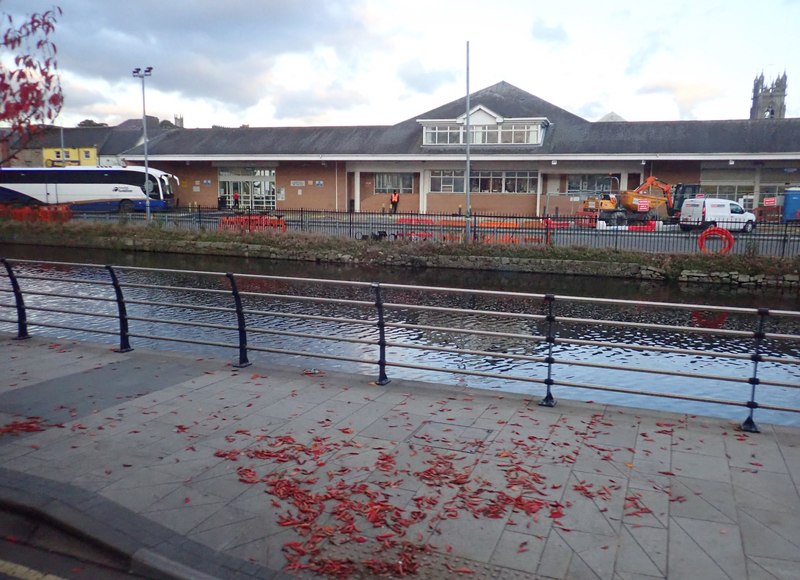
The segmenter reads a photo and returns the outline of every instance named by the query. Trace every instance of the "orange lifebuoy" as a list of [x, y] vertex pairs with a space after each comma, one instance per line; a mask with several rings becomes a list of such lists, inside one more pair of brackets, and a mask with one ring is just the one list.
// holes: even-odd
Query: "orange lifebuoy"
[[734, 242], [734, 238], [730, 231], [726, 229], [718, 227], [711, 227], [703, 232], [698, 239], [698, 246], [702, 253], [711, 253], [706, 250], [706, 240], [712, 237], [719, 237], [723, 242], [723, 246], [716, 252], [721, 255], [728, 253], [733, 248]]

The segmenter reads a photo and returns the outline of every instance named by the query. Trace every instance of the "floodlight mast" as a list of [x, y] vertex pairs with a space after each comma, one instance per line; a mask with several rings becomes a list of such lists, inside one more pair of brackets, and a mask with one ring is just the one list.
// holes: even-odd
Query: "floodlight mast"
[[141, 79], [142, 89], [142, 108], [144, 159], [145, 174], [144, 189], [146, 196], [145, 204], [146, 210], [146, 221], [149, 223], [151, 216], [150, 196], [152, 188], [152, 185], [149, 179], [148, 152], [147, 122], [146, 115], [145, 92], [145, 78], [152, 75], [153, 67], [149, 66], [143, 69], [138, 67], [132, 71], [132, 76]]

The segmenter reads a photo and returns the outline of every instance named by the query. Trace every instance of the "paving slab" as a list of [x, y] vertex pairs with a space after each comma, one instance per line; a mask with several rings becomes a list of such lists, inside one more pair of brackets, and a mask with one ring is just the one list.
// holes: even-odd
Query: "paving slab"
[[0, 348], [12, 355], [0, 362], [0, 508], [38, 515], [128, 556], [132, 569], [168, 577], [271, 578], [334, 575], [357, 578], [383, 576], [511, 578], [789, 578], [800, 566], [800, 429], [760, 424], [761, 434], [743, 433], [729, 420], [560, 400], [555, 408], [540, 407], [528, 396], [399, 380], [378, 387], [372, 377], [256, 364], [237, 370], [227, 360], [142, 350], [121, 354], [101, 345], [33, 338], [19, 342], [0, 334]]

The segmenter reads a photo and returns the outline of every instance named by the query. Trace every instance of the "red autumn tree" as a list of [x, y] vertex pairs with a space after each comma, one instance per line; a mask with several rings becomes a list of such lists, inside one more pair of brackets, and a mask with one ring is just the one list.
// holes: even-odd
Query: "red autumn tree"
[[9, 66], [0, 61], [0, 94], [2, 98], [0, 105], [0, 166], [25, 146], [32, 136], [42, 125], [51, 123], [60, 111], [63, 101], [60, 79], [57, 73], [56, 46], [50, 38], [54, 31], [57, 18], [63, 13], [57, 6], [53, 10], [33, 14], [17, 27], [10, 15], [3, 14], [0, 29], [2, 40], [0, 44], [0, 53], [13, 55], [13, 65]]

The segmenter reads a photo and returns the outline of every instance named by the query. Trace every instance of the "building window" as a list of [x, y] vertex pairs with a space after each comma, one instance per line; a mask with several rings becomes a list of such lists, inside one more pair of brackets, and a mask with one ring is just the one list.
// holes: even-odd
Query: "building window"
[[611, 178], [606, 174], [586, 174], [582, 175], [576, 174], [568, 175], [567, 182], [567, 195], [584, 195], [586, 196], [593, 195], [599, 192], [608, 192], [612, 191], [612, 182], [616, 189], [617, 181]]
[[505, 180], [504, 191], [508, 193], [536, 193], [538, 189], [538, 172], [518, 171], [505, 172]]
[[84, 150], [83, 153], [83, 158], [87, 160], [90, 159], [91, 155], [90, 151], [88, 150]]
[[69, 159], [70, 157], [70, 152], [67, 150], [65, 150], [64, 153], [64, 157], [65, 159]]
[[450, 170], [435, 170], [431, 172], [431, 184], [430, 191], [434, 193], [446, 193], [455, 192], [464, 193], [464, 171]]
[[472, 138], [471, 143], [476, 145], [491, 144], [497, 144], [499, 141], [499, 128], [495, 125], [478, 125], [469, 127]]
[[458, 125], [436, 125], [424, 127], [424, 144], [429, 145], [443, 145], [460, 144], [462, 140], [462, 128]]
[[471, 173], [470, 180], [470, 191], [474, 192], [491, 193], [499, 193], [503, 191], [502, 183], [503, 179], [503, 171], [476, 171]]
[[55, 153], [55, 159], [61, 159], [61, 152], [60, 150], [56, 150]]
[[[538, 172], [534, 171], [473, 171], [470, 176], [471, 192], [482, 193], [520, 193], [525, 194], [536, 193], [538, 189]], [[431, 174], [430, 193], [437, 193], [464, 192], [464, 170], [433, 170]]]
[[397, 191], [400, 193], [413, 193], [413, 173], [379, 173], [375, 175], [375, 194], [388, 194]]
[[518, 124], [511, 124], [507, 126], [504, 125], [501, 130], [501, 144], [540, 144], [540, 125]]
[[[471, 125], [469, 131], [471, 138], [470, 144], [481, 145], [541, 145], [543, 136], [542, 123], [512, 123], [505, 125]], [[464, 126], [456, 124], [441, 124], [425, 126], [423, 130], [423, 145], [464, 145]]]

